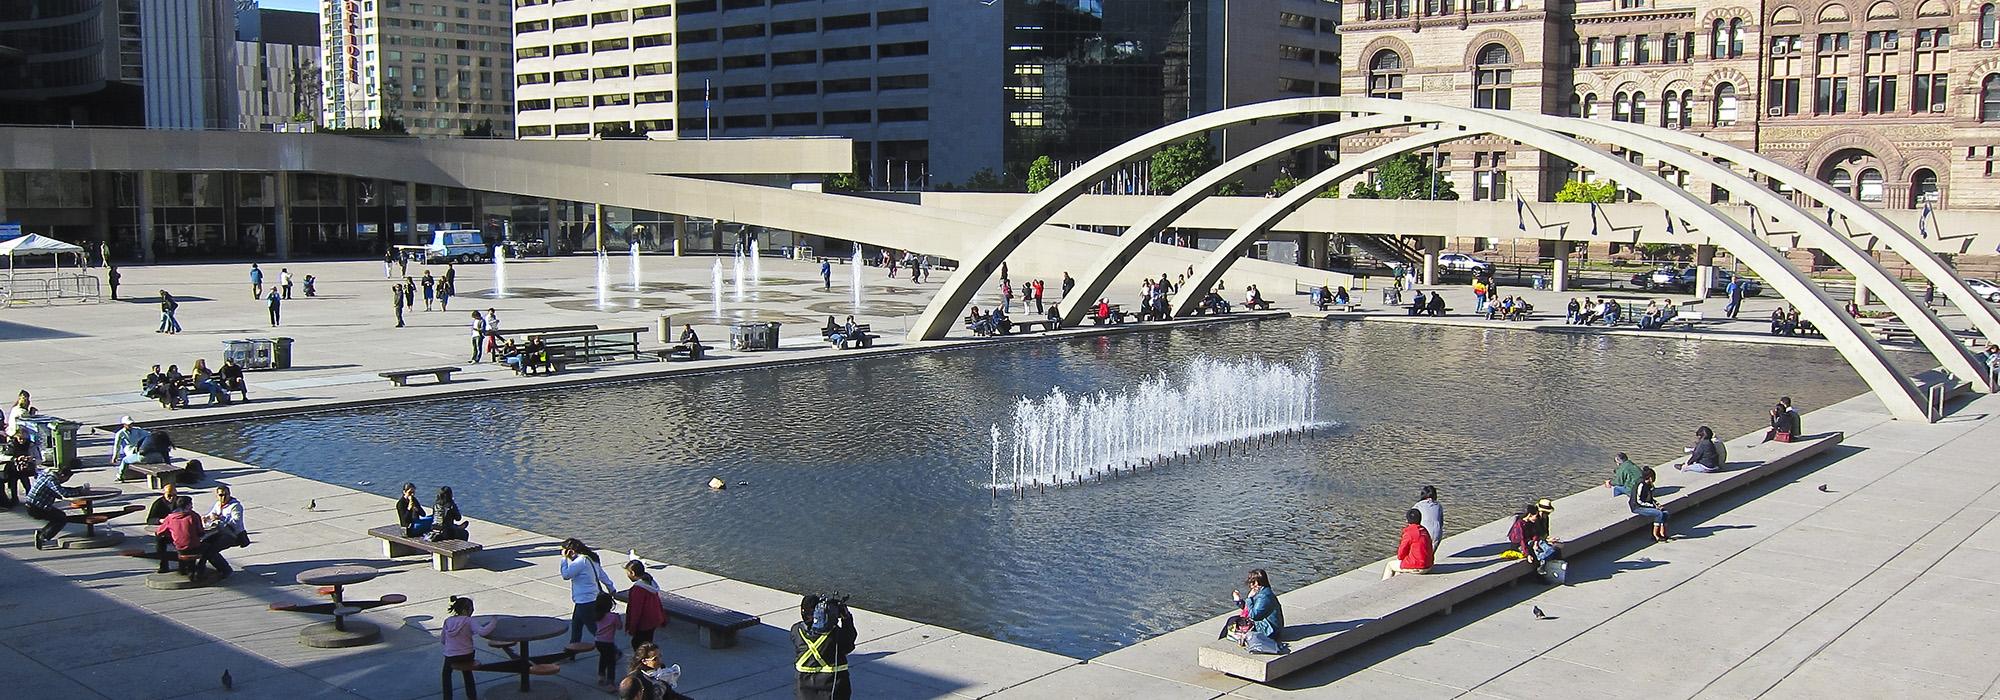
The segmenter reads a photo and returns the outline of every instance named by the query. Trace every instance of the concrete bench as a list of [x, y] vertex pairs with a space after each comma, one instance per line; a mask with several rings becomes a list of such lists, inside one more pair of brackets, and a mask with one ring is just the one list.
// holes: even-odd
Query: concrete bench
[[368, 535], [384, 540], [384, 556], [391, 559], [422, 553], [432, 554], [434, 568], [442, 573], [462, 569], [473, 553], [483, 549], [482, 545], [463, 540], [432, 541], [405, 536], [403, 527], [396, 525], [375, 527], [368, 531]]
[[164, 463], [139, 463], [124, 466], [121, 471], [119, 481], [126, 481], [123, 477], [126, 471], [145, 477], [148, 481], [149, 487], [157, 491], [164, 488], [165, 484], [178, 482], [180, 475], [185, 471], [184, 466], [178, 464]]
[[443, 384], [451, 382], [451, 374], [458, 372], [461, 368], [454, 366], [447, 367], [437, 367], [386, 371], [378, 373], [379, 376], [389, 379], [394, 386], [400, 387], [407, 386], [408, 377], [419, 375], [429, 374], [435, 377], [436, 383]]
[[[760, 624], [760, 617], [731, 610], [669, 592], [660, 591], [661, 607], [668, 616], [670, 621], [681, 620], [693, 623], [697, 628], [698, 641], [706, 648], [715, 649], [735, 646], [737, 633]], [[628, 601], [628, 590], [618, 590], [612, 595], [621, 602]]]
[[678, 344], [652, 352], [659, 360], [664, 361], [678, 360], [689, 361], [701, 360], [705, 358], [707, 351], [714, 347], [698, 344]]
[[[1280, 639], [1290, 645], [1291, 653], [1279, 655], [1251, 654], [1227, 639], [1210, 642], [1197, 649], [1197, 661], [1202, 667], [1264, 684], [1321, 662], [1375, 638], [1437, 613], [1449, 613], [1456, 604], [1533, 573], [1527, 560], [1499, 558], [1508, 547], [1509, 516], [1448, 538], [1440, 544], [1432, 573], [1377, 580], [1387, 560], [1380, 560], [1342, 575], [1280, 596], [1289, 625]], [[1844, 439], [1841, 433], [1804, 436], [1791, 443], [1761, 442], [1761, 431], [1726, 445], [1733, 459], [1722, 472], [1704, 474], [1680, 472], [1670, 463], [1656, 467], [1656, 486], [1669, 492], [1657, 498], [1662, 508], [1675, 514], [1832, 449]], [[1598, 487], [1557, 500], [1551, 526], [1566, 559], [1650, 526], [1650, 519], [1630, 512], [1627, 499]], [[1342, 593], [1316, 595], [1315, 588]], [[1383, 549], [1393, 549], [1394, 542], [1384, 542]]]
[[1319, 305], [1321, 311], [1335, 310], [1346, 313], [1358, 312], [1363, 310], [1362, 305], [1358, 303], [1337, 304], [1328, 302]]
[[1041, 319], [1021, 321], [1010, 321], [1007, 328], [1002, 328], [1002, 334], [1023, 333], [1036, 330], [1051, 331], [1061, 329], [1061, 320]]
[[[871, 348], [875, 339], [880, 338], [878, 334], [873, 334], [870, 324], [855, 324], [855, 332], [853, 336], [847, 337], [835, 344], [841, 349], [848, 349], [852, 347]], [[823, 340], [833, 343], [832, 336], [845, 330], [845, 325], [821, 327]]]

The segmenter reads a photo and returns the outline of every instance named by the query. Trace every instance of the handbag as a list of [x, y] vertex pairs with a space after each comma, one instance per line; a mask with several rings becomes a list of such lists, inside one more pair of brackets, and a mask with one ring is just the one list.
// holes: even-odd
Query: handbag
[[592, 563], [593, 573], [593, 581], [598, 590], [598, 594], [593, 604], [594, 616], [594, 621], [603, 619], [612, 609], [615, 604], [616, 600], [610, 591], [606, 589], [605, 581], [608, 577], [599, 563], [593, 559]]
[[1288, 652], [1284, 645], [1261, 633], [1253, 631], [1246, 635], [1243, 641], [1243, 648], [1248, 652], [1254, 654], [1283, 654]]

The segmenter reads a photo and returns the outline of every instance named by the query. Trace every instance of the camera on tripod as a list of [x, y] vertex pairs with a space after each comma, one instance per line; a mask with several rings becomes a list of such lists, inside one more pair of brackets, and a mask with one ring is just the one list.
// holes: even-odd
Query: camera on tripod
[[848, 596], [843, 594], [819, 595], [819, 601], [814, 607], [808, 627], [808, 631], [815, 635], [823, 635], [839, 627], [850, 614], [847, 606]]

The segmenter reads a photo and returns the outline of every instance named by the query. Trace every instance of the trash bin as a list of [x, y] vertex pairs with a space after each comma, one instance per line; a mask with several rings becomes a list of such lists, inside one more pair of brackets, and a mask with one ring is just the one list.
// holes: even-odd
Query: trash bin
[[76, 422], [58, 419], [50, 421], [44, 428], [45, 439], [49, 441], [48, 447], [51, 453], [48, 458], [53, 465], [60, 469], [65, 468], [74, 469], [82, 466], [78, 458], [77, 443], [77, 431], [81, 424]]
[[743, 323], [731, 324], [730, 331], [730, 346], [733, 350], [744, 351], [758, 350], [763, 349], [760, 336], [769, 329], [763, 324]]
[[276, 369], [288, 369], [292, 367], [292, 338], [282, 337], [269, 339], [274, 344], [271, 356], [271, 366]]
[[768, 322], [766, 340], [767, 342], [766, 349], [773, 350], [779, 349], [781, 322]]
[[673, 331], [673, 324], [670, 314], [660, 314], [658, 318], [658, 341], [663, 344], [670, 344], [675, 343], [677, 339]]

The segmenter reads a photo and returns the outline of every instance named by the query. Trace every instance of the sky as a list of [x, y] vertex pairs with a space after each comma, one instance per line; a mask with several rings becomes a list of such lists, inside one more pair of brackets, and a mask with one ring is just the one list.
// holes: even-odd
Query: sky
[[259, 0], [260, 7], [275, 9], [294, 10], [316, 12], [319, 4], [319, 0]]

